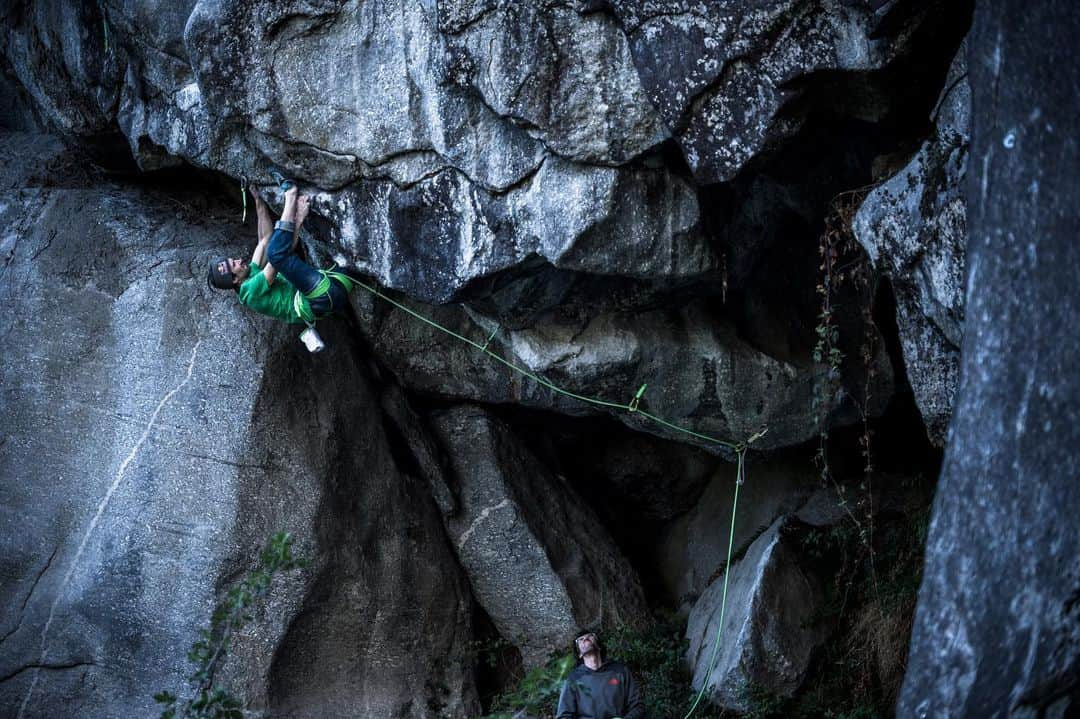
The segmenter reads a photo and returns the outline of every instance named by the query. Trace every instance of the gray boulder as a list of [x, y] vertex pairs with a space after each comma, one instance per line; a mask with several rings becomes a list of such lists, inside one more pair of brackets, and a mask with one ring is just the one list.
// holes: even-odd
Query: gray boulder
[[945, 91], [934, 112], [935, 121], [933, 133], [903, 170], [870, 193], [860, 208], [853, 225], [855, 235], [877, 270], [889, 278], [896, 298], [896, 315], [907, 374], [931, 442], [943, 446], [958, 381], [964, 310], [964, 280], [967, 234], [964, 186], [967, 170], [970, 124], [970, 90], [967, 81], [966, 46], [961, 48], [950, 70]]
[[638, 577], [592, 511], [560, 477], [553, 476], [504, 425], [479, 408], [460, 407], [433, 417], [434, 428], [445, 450], [459, 510], [443, 517], [453, 546], [471, 584], [476, 601], [484, 608], [503, 637], [519, 648], [526, 668], [542, 663], [553, 650], [564, 650], [581, 627], [641, 626], [648, 616]]
[[[655, 565], [659, 568], [666, 593], [687, 611], [724, 570], [730, 533], [736, 470], [735, 465], [724, 465], [716, 469], [710, 482], [693, 508], [666, 527], [662, 537], [656, 545]], [[734, 531], [733, 554], [737, 556], [778, 518], [799, 508], [820, 481], [807, 463], [778, 460], [748, 461], [746, 480], [740, 490]]]
[[[538, 11], [523, 3], [494, 8], [469, 22], [462, 20], [465, 8], [388, 2], [311, 10], [241, 3], [196, 7], [184, 35], [194, 58], [200, 104], [214, 121], [235, 112], [252, 119], [253, 129], [244, 140], [271, 159], [330, 192], [316, 196], [315, 209], [329, 220], [328, 231], [343, 260], [392, 287], [429, 301], [448, 301], [470, 282], [539, 256], [554, 265], [582, 271], [640, 276], [694, 275], [715, 267], [715, 260], [699, 230], [696, 197], [687, 184], [665, 169], [615, 166], [646, 149], [657, 139], [659, 124], [644, 102], [621, 35], [611, 20], [585, 19], [557, 7]], [[232, 174], [260, 174], [249, 158], [228, 149], [222, 146]], [[538, 36], [524, 39], [549, 48], [535, 57], [515, 46], [538, 22]], [[252, 18], [252, 22], [221, 22], [222, 16], [235, 12]], [[195, 158], [183, 146], [169, 148], [170, 153]], [[552, 43], [569, 56], [560, 61]]]
[[705, 685], [707, 698], [722, 709], [743, 712], [751, 710], [750, 692], [761, 689], [778, 696], [791, 697], [800, 686], [807, 673], [813, 651], [826, 639], [823, 631], [810, 623], [823, 601], [823, 592], [817, 580], [801, 570], [796, 554], [785, 545], [782, 534], [783, 519], [779, 519], [751, 544], [743, 558], [732, 565], [721, 639], [713, 668], [709, 671], [720, 620], [723, 578], [716, 579], [699, 598], [689, 616], [687, 635], [690, 643], [687, 660], [693, 671], [692, 685], [696, 691]]
[[927, 541], [926, 558], [898, 717], [1064, 717], [1077, 715], [1080, 656], [1080, 481], [1080, 388], [1074, 366], [1080, 351], [1080, 294], [1077, 282], [1080, 248], [1077, 242], [1080, 152], [1075, 138], [1080, 72], [1073, 50], [1080, 27], [1080, 9], [1069, 3], [1030, 5], [1013, 1], [978, 5], [968, 44], [972, 100], [971, 169], [965, 186], [968, 202], [967, 301], [959, 389]]
[[[43, 173], [64, 155], [59, 145], [21, 135], [2, 137], [3, 157], [23, 159], [4, 166], [4, 182], [23, 186], [0, 201], [0, 293], [12, 309], [0, 318], [6, 358], [0, 367], [0, 524], [0, 600], [5, 609], [0, 618], [0, 715], [16, 717], [125, 717], [154, 715], [153, 692], [180, 689], [191, 671], [185, 653], [227, 587], [249, 567], [271, 532], [287, 529], [311, 567], [276, 580], [270, 605], [239, 638], [223, 675], [248, 707], [265, 716], [467, 717], [478, 713], [471, 663], [463, 651], [471, 636], [471, 600], [423, 476], [398, 459], [415, 438], [406, 431], [389, 433], [379, 394], [347, 335], [329, 329], [332, 351], [311, 358], [297, 344], [293, 330], [242, 310], [232, 297], [206, 289], [204, 276], [208, 256], [240, 244], [214, 206], [188, 211], [198, 193], [165, 195], [103, 183], [72, 187], [70, 177]], [[19, 155], [28, 146], [39, 155]]]

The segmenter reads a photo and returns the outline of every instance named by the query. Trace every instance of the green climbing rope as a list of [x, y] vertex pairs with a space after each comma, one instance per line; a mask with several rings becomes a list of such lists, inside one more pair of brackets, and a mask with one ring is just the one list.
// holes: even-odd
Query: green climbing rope
[[724, 567], [724, 575], [722, 589], [722, 598], [716, 637], [702, 682], [701, 688], [688, 712], [683, 719], [689, 719], [697, 707], [706, 692], [711, 675], [715, 667], [721, 641], [726, 609], [726, 604], [734, 539], [735, 518], [738, 501], [739, 490], [744, 480], [744, 463], [745, 447], [741, 447], [738, 451], [738, 461], [734, 496], [731, 515], [731, 520], [726, 560]]
[[647, 385], [642, 386], [630, 401], [623, 403], [591, 397], [570, 391], [558, 386], [545, 378], [520, 366], [491, 350], [488, 346], [498, 330], [492, 333], [484, 343], [477, 342], [437, 322], [384, 294], [377, 288], [357, 280], [356, 284], [375, 296], [380, 298], [424, 323], [480, 351], [517, 373], [558, 394], [595, 406], [622, 410], [636, 414], [652, 422], [672, 430], [700, 440], [725, 447], [738, 452], [751, 442], [764, 435], [764, 431], [756, 433], [746, 444], [738, 444], [687, 429], [637, 407]]

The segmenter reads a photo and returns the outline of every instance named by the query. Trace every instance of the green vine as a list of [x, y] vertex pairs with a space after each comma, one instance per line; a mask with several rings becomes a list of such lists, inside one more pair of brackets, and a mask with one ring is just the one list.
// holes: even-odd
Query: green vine
[[243, 719], [242, 703], [226, 689], [215, 683], [215, 675], [227, 655], [236, 634], [254, 618], [254, 614], [262, 605], [268, 595], [273, 577], [279, 572], [287, 571], [306, 565], [303, 560], [294, 558], [292, 554], [292, 538], [289, 533], [281, 532], [273, 535], [260, 556], [259, 566], [228, 590], [224, 601], [217, 606], [212, 614], [209, 628], [200, 630], [198, 640], [193, 643], [187, 654], [188, 661], [195, 665], [195, 670], [189, 678], [191, 685], [186, 696], [178, 696], [165, 690], [154, 695], [155, 701], [163, 707], [161, 719]]
[[[820, 302], [813, 361], [825, 366], [814, 386], [813, 404], [818, 420], [818, 445], [814, 458], [823, 484], [832, 486], [837, 493], [840, 505], [858, 529], [861, 542], [868, 547], [872, 547], [872, 475], [873, 469], [869, 409], [875, 375], [876, 335], [873, 319], [873, 300], [876, 289], [874, 278], [868, 259], [853, 235], [852, 224], [856, 213], [873, 185], [839, 193], [830, 203], [818, 249], [820, 280], [816, 287]], [[842, 350], [837, 305], [840, 290], [846, 287], [854, 289], [858, 298], [863, 330], [859, 351], [864, 379], [861, 396], [852, 399], [863, 423], [859, 440], [863, 466], [863, 477], [860, 483], [861, 494], [856, 507], [851, 506], [845, 486], [834, 477], [829, 458], [829, 429], [832, 416], [847, 396], [843, 384], [846, 355]]]

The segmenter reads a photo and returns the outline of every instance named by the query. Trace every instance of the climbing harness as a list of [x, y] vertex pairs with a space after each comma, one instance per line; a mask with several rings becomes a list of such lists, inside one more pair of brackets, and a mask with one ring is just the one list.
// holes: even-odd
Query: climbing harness
[[317, 353], [326, 348], [315, 327], [316, 320], [321, 318], [316, 316], [310, 305], [310, 301], [326, 295], [331, 305], [328, 314], [333, 312], [333, 297], [330, 293], [331, 282], [336, 280], [343, 286], [347, 294], [351, 291], [355, 281], [348, 276], [335, 270], [336, 264], [328, 269], [320, 269], [321, 279], [312, 290], [306, 293], [301, 293], [298, 289], [293, 295], [293, 310], [308, 327], [301, 333], [300, 338], [310, 353]]
[[[351, 278], [344, 274], [336, 271], [332, 267], [328, 269], [321, 269], [317, 271], [323, 276], [313, 289], [306, 293], [302, 293], [298, 290], [294, 293], [293, 302], [293, 309], [302, 320], [310, 326], [318, 319], [310, 305], [310, 301], [328, 295], [331, 285], [331, 281], [336, 280], [342, 285], [347, 293], [351, 292], [354, 282]], [[327, 297], [331, 303], [330, 313], [334, 310], [332, 295]]]

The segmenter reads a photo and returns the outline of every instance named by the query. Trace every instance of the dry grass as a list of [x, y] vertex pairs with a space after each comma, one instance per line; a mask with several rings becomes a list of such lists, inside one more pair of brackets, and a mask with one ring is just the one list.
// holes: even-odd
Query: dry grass
[[887, 609], [878, 601], [873, 601], [860, 608], [853, 621], [845, 642], [845, 653], [857, 661], [851, 663], [860, 668], [858, 675], [851, 678], [856, 694], [865, 695], [876, 693], [889, 704], [895, 702], [906, 668], [907, 653], [915, 603], [913, 597], [898, 606], [894, 605]]

